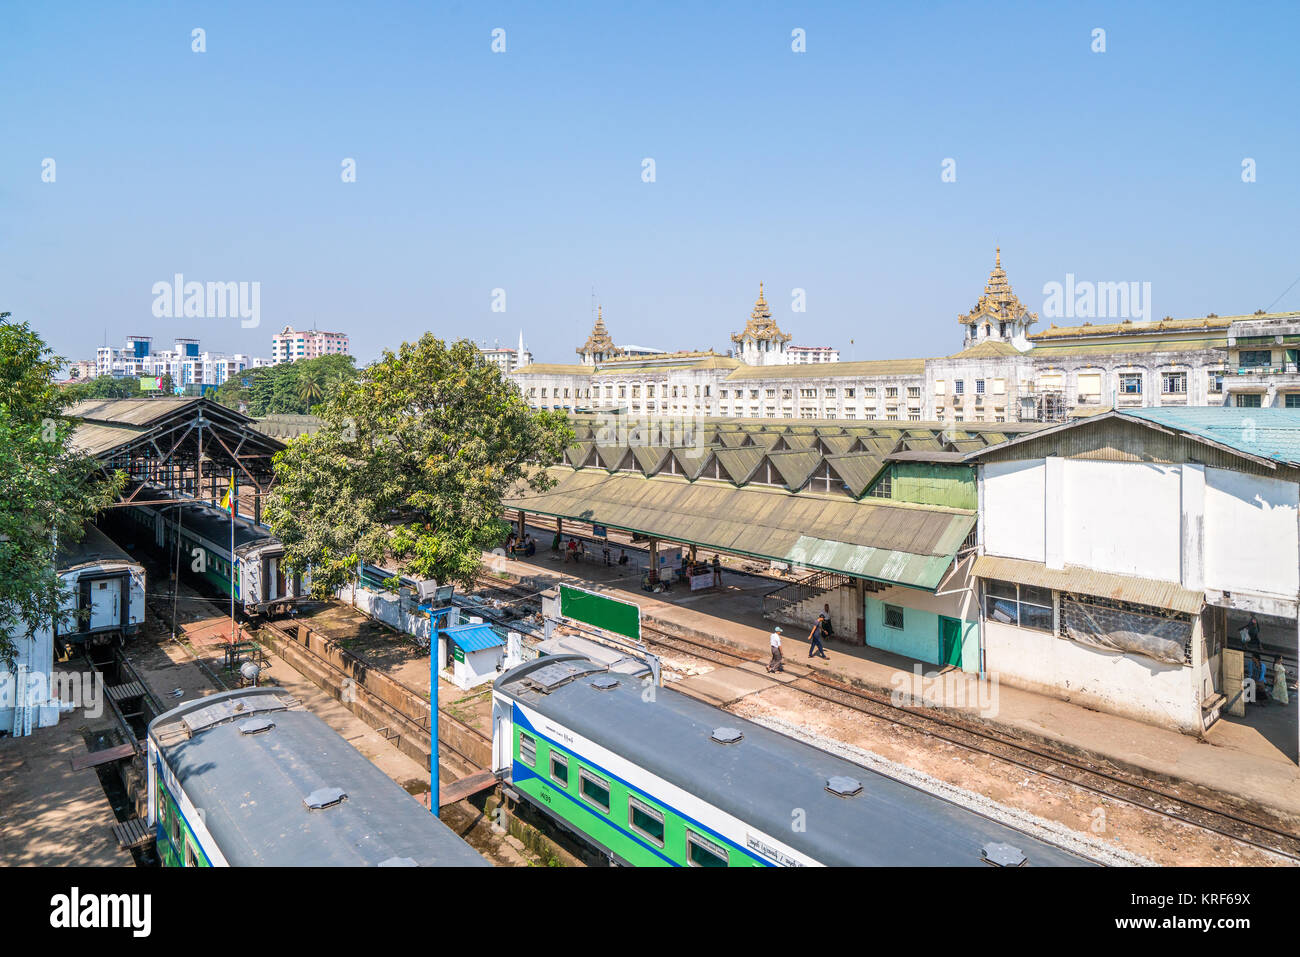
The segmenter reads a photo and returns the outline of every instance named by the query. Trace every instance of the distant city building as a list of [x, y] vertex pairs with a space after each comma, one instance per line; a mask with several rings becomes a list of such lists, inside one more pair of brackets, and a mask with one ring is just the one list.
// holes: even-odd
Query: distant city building
[[346, 334], [314, 330], [298, 331], [286, 326], [282, 332], [273, 336], [272, 363], [278, 364], [336, 354], [349, 355], [349, 338]]
[[70, 380], [82, 381], [95, 378], [97, 373], [97, 364], [96, 360], [77, 360], [67, 364], [67, 375]]
[[616, 410], [631, 415], [719, 415], [727, 417], [931, 421], [950, 423], [1061, 422], [1110, 409], [1153, 406], [1300, 406], [1300, 312], [1243, 316], [1092, 323], [1028, 332], [1038, 318], [1015, 296], [996, 250], [993, 270], [975, 307], [958, 317], [964, 348], [944, 357], [855, 361], [808, 361], [795, 356], [837, 354], [828, 348], [795, 347], [773, 319], [761, 290], [743, 330], [730, 336], [737, 347], [732, 356], [697, 351], [632, 355], [614, 343], [600, 311], [585, 344], [577, 349], [582, 364], [529, 363], [511, 374], [534, 408]]
[[786, 350], [787, 364], [803, 364], [839, 362], [839, 352], [835, 348], [827, 346], [789, 346]]
[[499, 367], [504, 375], [508, 375], [523, 366], [531, 364], [532, 356], [525, 346], [521, 329], [517, 349], [503, 348], [497, 346], [492, 348], [480, 347], [478, 351], [481, 357]]
[[271, 360], [256, 358], [241, 354], [232, 355], [210, 351], [200, 352], [200, 340], [185, 338], [176, 339], [172, 350], [152, 351], [152, 337], [129, 336], [123, 349], [107, 346], [98, 348], [95, 361], [75, 363], [80, 372], [89, 370], [88, 379], [96, 376], [131, 377], [171, 377], [174, 390], [179, 392], [190, 386], [218, 386], [244, 370], [272, 364]]

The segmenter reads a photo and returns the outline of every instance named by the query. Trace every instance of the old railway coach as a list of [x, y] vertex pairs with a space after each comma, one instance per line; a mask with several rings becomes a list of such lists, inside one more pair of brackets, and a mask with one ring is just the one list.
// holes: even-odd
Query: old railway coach
[[162, 862], [168, 866], [485, 866], [487, 862], [441, 821], [287, 691], [268, 687], [219, 693], [190, 702], [156, 718], [148, 728], [149, 794], [148, 814]]
[[96, 526], [87, 524], [80, 542], [61, 545], [58, 553], [57, 571], [66, 590], [59, 617], [55, 623], [55, 639], [62, 644], [124, 642], [138, 631], [145, 619], [146, 570]]
[[[251, 616], [280, 614], [301, 601], [305, 593], [301, 575], [287, 575], [281, 565], [284, 549], [280, 541], [261, 526], [242, 518], [236, 518], [234, 524], [234, 552], [231, 556], [231, 517], [227, 510], [192, 499], [182, 499], [176, 504], [133, 504], [125, 509], [127, 519], [137, 525], [137, 534], [160, 552], [170, 557], [174, 555], [179, 537], [181, 565], [227, 597], [232, 593], [245, 614]], [[168, 490], [149, 487], [139, 494], [146, 500], [171, 499], [176, 494]]]
[[553, 655], [525, 663], [500, 676], [493, 685], [494, 767], [520, 797], [621, 864], [693, 866], [911, 865], [950, 866], [986, 864], [1054, 866], [1091, 863], [1061, 849], [960, 806], [669, 689], [657, 688], [648, 696], [641, 680], [613, 674], [581, 655]]

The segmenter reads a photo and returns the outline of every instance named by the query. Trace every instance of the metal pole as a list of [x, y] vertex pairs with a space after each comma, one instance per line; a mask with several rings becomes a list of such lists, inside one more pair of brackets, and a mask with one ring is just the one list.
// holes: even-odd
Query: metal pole
[[236, 566], [237, 559], [235, 553], [235, 517], [236, 501], [235, 476], [232, 469], [229, 488], [230, 499], [229, 503], [230, 509], [230, 567], [231, 589], [230, 607], [231, 629], [231, 640], [233, 645], [236, 639], [235, 612]]
[[438, 639], [436, 623], [431, 616], [430, 655], [430, 681], [431, 741], [430, 764], [431, 781], [430, 808], [435, 817], [440, 817], [440, 789], [439, 785], [440, 771], [439, 765], [438, 706], [438, 677], [437, 673]]

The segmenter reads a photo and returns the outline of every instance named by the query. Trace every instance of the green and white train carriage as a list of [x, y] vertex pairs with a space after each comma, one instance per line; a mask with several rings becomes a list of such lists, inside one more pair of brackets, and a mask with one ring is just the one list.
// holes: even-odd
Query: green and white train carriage
[[485, 866], [488, 862], [387, 775], [283, 688], [263, 687], [224, 692], [191, 701], [151, 721], [148, 731], [149, 821], [164, 866]]
[[608, 670], [581, 655], [554, 655], [527, 662], [502, 675], [493, 683], [494, 769], [517, 796], [618, 863], [639, 866], [721, 866], [896, 865], [951, 866], [987, 864], [1080, 865], [1090, 861], [944, 799], [708, 705], [682, 693]]
[[[192, 498], [179, 504], [139, 504], [126, 507], [126, 519], [136, 524], [141, 532], [158, 551], [169, 556], [174, 555], [179, 537], [182, 566], [226, 596], [232, 596], [247, 616], [280, 614], [306, 598], [303, 576], [287, 573], [281, 566], [284, 550], [280, 541], [264, 528], [243, 518], [235, 518], [233, 531], [234, 548], [231, 552], [232, 531], [230, 512]], [[147, 487], [142, 496], [147, 499], [163, 499], [175, 497], [172, 491]]]

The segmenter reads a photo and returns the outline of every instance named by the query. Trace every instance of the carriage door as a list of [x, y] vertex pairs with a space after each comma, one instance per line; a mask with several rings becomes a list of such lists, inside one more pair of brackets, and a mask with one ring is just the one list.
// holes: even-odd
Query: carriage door
[[279, 567], [278, 557], [271, 557], [266, 560], [267, 601], [276, 600], [282, 596], [284, 584], [283, 577]]
[[119, 620], [120, 585], [117, 580], [102, 579], [91, 582], [90, 592], [91, 596], [89, 630], [116, 626]]

